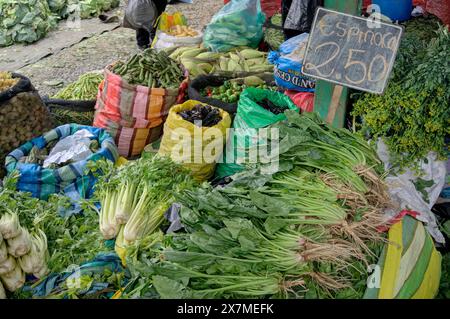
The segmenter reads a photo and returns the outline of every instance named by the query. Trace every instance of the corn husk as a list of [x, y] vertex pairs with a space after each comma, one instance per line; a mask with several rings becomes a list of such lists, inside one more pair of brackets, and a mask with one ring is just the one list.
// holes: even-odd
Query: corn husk
[[23, 256], [29, 252], [31, 248], [31, 237], [27, 229], [20, 227], [21, 231], [19, 235], [13, 238], [7, 240], [8, 252], [11, 255], [17, 258]]
[[1, 282], [0, 280], [0, 300], [3, 299], [7, 299], [5, 290], [2, 283]]
[[11, 272], [16, 266], [16, 261], [12, 256], [8, 256], [8, 257], [4, 262], [0, 263], [0, 276], [7, 273]]
[[8, 255], [7, 246], [5, 241], [0, 241], [0, 264], [4, 262], [8, 257]]
[[10, 239], [16, 237], [21, 234], [20, 233], [20, 225], [18, 215], [15, 213], [9, 214], [11, 213], [6, 213], [1, 217], [0, 222], [0, 232], [2, 233], [3, 239]]
[[24, 272], [30, 274], [37, 273], [46, 265], [47, 245], [47, 239], [45, 235], [46, 234], [39, 230], [39, 234], [33, 234], [32, 237], [31, 248], [29, 252], [25, 255], [19, 258], [18, 257], [18, 261], [20, 266]]
[[25, 275], [25, 274], [22, 270], [18, 264], [16, 264], [16, 267], [11, 271], [7, 273], [0, 276], [2, 282], [4, 286], [8, 291], [13, 292], [20, 288], [24, 285], [26, 280]]

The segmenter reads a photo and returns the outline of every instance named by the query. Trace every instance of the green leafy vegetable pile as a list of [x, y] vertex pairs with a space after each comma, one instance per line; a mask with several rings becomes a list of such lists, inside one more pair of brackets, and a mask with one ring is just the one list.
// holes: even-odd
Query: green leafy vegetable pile
[[93, 170], [99, 170], [109, 173], [100, 178], [95, 188], [95, 194], [101, 203], [100, 222], [100, 231], [105, 239], [112, 239], [116, 237], [116, 245], [120, 248], [125, 247], [133, 242], [157, 231], [164, 219], [164, 214], [173, 202], [175, 194], [185, 189], [191, 189], [196, 185], [190, 173], [180, 165], [176, 164], [166, 157], [148, 155], [136, 161], [131, 161], [118, 169], [114, 169], [111, 164], [104, 161], [99, 163]]
[[2, 0], [0, 3], [0, 47], [8, 46], [14, 43], [32, 43], [42, 38], [52, 29], [56, 26], [56, 20], [49, 8], [46, 0]]
[[378, 227], [386, 225], [382, 211], [388, 202], [386, 191], [380, 178], [373, 168], [378, 162], [374, 153], [361, 138], [354, 136], [347, 131], [334, 129], [326, 125], [314, 114], [300, 116], [294, 111], [285, 111], [289, 122], [273, 125], [280, 129], [280, 168], [275, 175], [264, 175], [260, 166], [234, 176], [234, 181], [225, 187], [213, 189], [207, 185], [194, 190], [185, 190], [177, 195], [178, 202], [182, 204], [180, 217], [186, 231], [165, 236], [155, 233], [137, 242], [128, 252], [127, 262], [135, 278], [125, 290], [123, 298], [145, 297], [150, 298], [277, 298], [357, 298], [362, 296], [366, 286], [367, 266], [376, 260], [383, 242], [383, 235], [377, 231]]
[[[30, 193], [21, 192], [17, 192], [15, 186], [17, 180], [17, 176], [13, 175], [4, 179], [4, 187], [0, 189], [0, 212], [7, 211], [17, 212], [22, 226], [31, 229], [39, 230], [44, 232], [47, 238], [48, 252], [49, 254], [47, 262], [49, 273], [58, 273], [63, 271], [68, 267], [72, 265], [79, 265], [84, 262], [92, 260], [98, 253], [103, 252], [113, 251], [113, 247], [108, 248], [101, 239], [101, 235], [98, 226], [98, 212], [92, 202], [86, 201], [82, 203], [84, 210], [83, 214], [73, 215], [69, 217], [62, 217], [59, 213], [62, 209], [70, 207], [71, 204], [68, 198], [60, 196], [53, 196], [47, 201], [43, 201], [32, 197]], [[15, 292], [14, 298], [26, 298], [30, 297], [29, 292], [20, 290]], [[33, 283], [40, 283], [38, 279]], [[29, 285], [34, 282], [28, 282]]]
[[353, 115], [362, 117], [363, 121], [361, 131], [365, 135], [374, 139], [381, 137], [388, 146], [391, 154], [391, 162], [395, 168], [416, 167], [419, 160], [423, 159], [431, 151], [435, 151], [440, 159], [446, 158], [446, 147], [445, 138], [450, 134], [450, 92], [448, 88], [450, 84], [450, 60], [447, 55], [450, 50], [450, 34], [447, 28], [440, 25], [430, 40], [431, 31], [418, 31], [417, 27], [406, 29], [406, 35], [402, 41], [391, 81], [384, 95], [364, 94], [354, 105]]

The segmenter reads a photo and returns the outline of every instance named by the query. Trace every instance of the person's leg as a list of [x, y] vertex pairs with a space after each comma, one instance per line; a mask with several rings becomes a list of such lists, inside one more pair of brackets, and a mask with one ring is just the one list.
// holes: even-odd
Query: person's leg
[[136, 35], [137, 45], [141, 48], [148, 48], [150, 44], [150, 36], [149, 32], [144, 29], [140, 29], [136, 30]]

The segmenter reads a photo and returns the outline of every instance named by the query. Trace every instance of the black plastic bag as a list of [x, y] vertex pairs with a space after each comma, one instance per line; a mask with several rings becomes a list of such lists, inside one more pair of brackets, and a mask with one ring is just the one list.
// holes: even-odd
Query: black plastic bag
[[76, 123], [81, 125], [85, 125], [92, 126], [93, 121], [95, 113], [95, 108], [96, 100], [70, 100], [52, 99], [46, 96], [42, 98], [42, 99], [49, 110], [54, 124], [57, 126], [60, 126], [65, 124]]
[[8, 101], [18, 94], [20, 93], [29, 92], [36, 92], [35, 88], [32, 85], [30, 79], [20, 74], [15, 73], [11, 73], [13, 78], [18, 78], [19, 82], [12, 87], [4, 91], [0, 92], [0, 105], [4, 102]]
[[285, 33], [286, 39], [293, 37], [302, 33], [309, 32], [311, 28], [317, 7], [323, 5], [323, 0], [290, 0], [286, 1], [283, 1], [282, 9], [283, 21], [283, 28]]

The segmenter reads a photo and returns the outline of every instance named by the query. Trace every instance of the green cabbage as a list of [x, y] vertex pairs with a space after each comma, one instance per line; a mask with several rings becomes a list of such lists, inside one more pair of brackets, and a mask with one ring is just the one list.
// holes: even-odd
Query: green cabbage
[[56, 21], [55, 16], [52, 15], [46, 0], [0, 0], [0, 47], [12, 45], [14, 43], [32, 43], [44, 37], [48, 32], [56, 26]]

